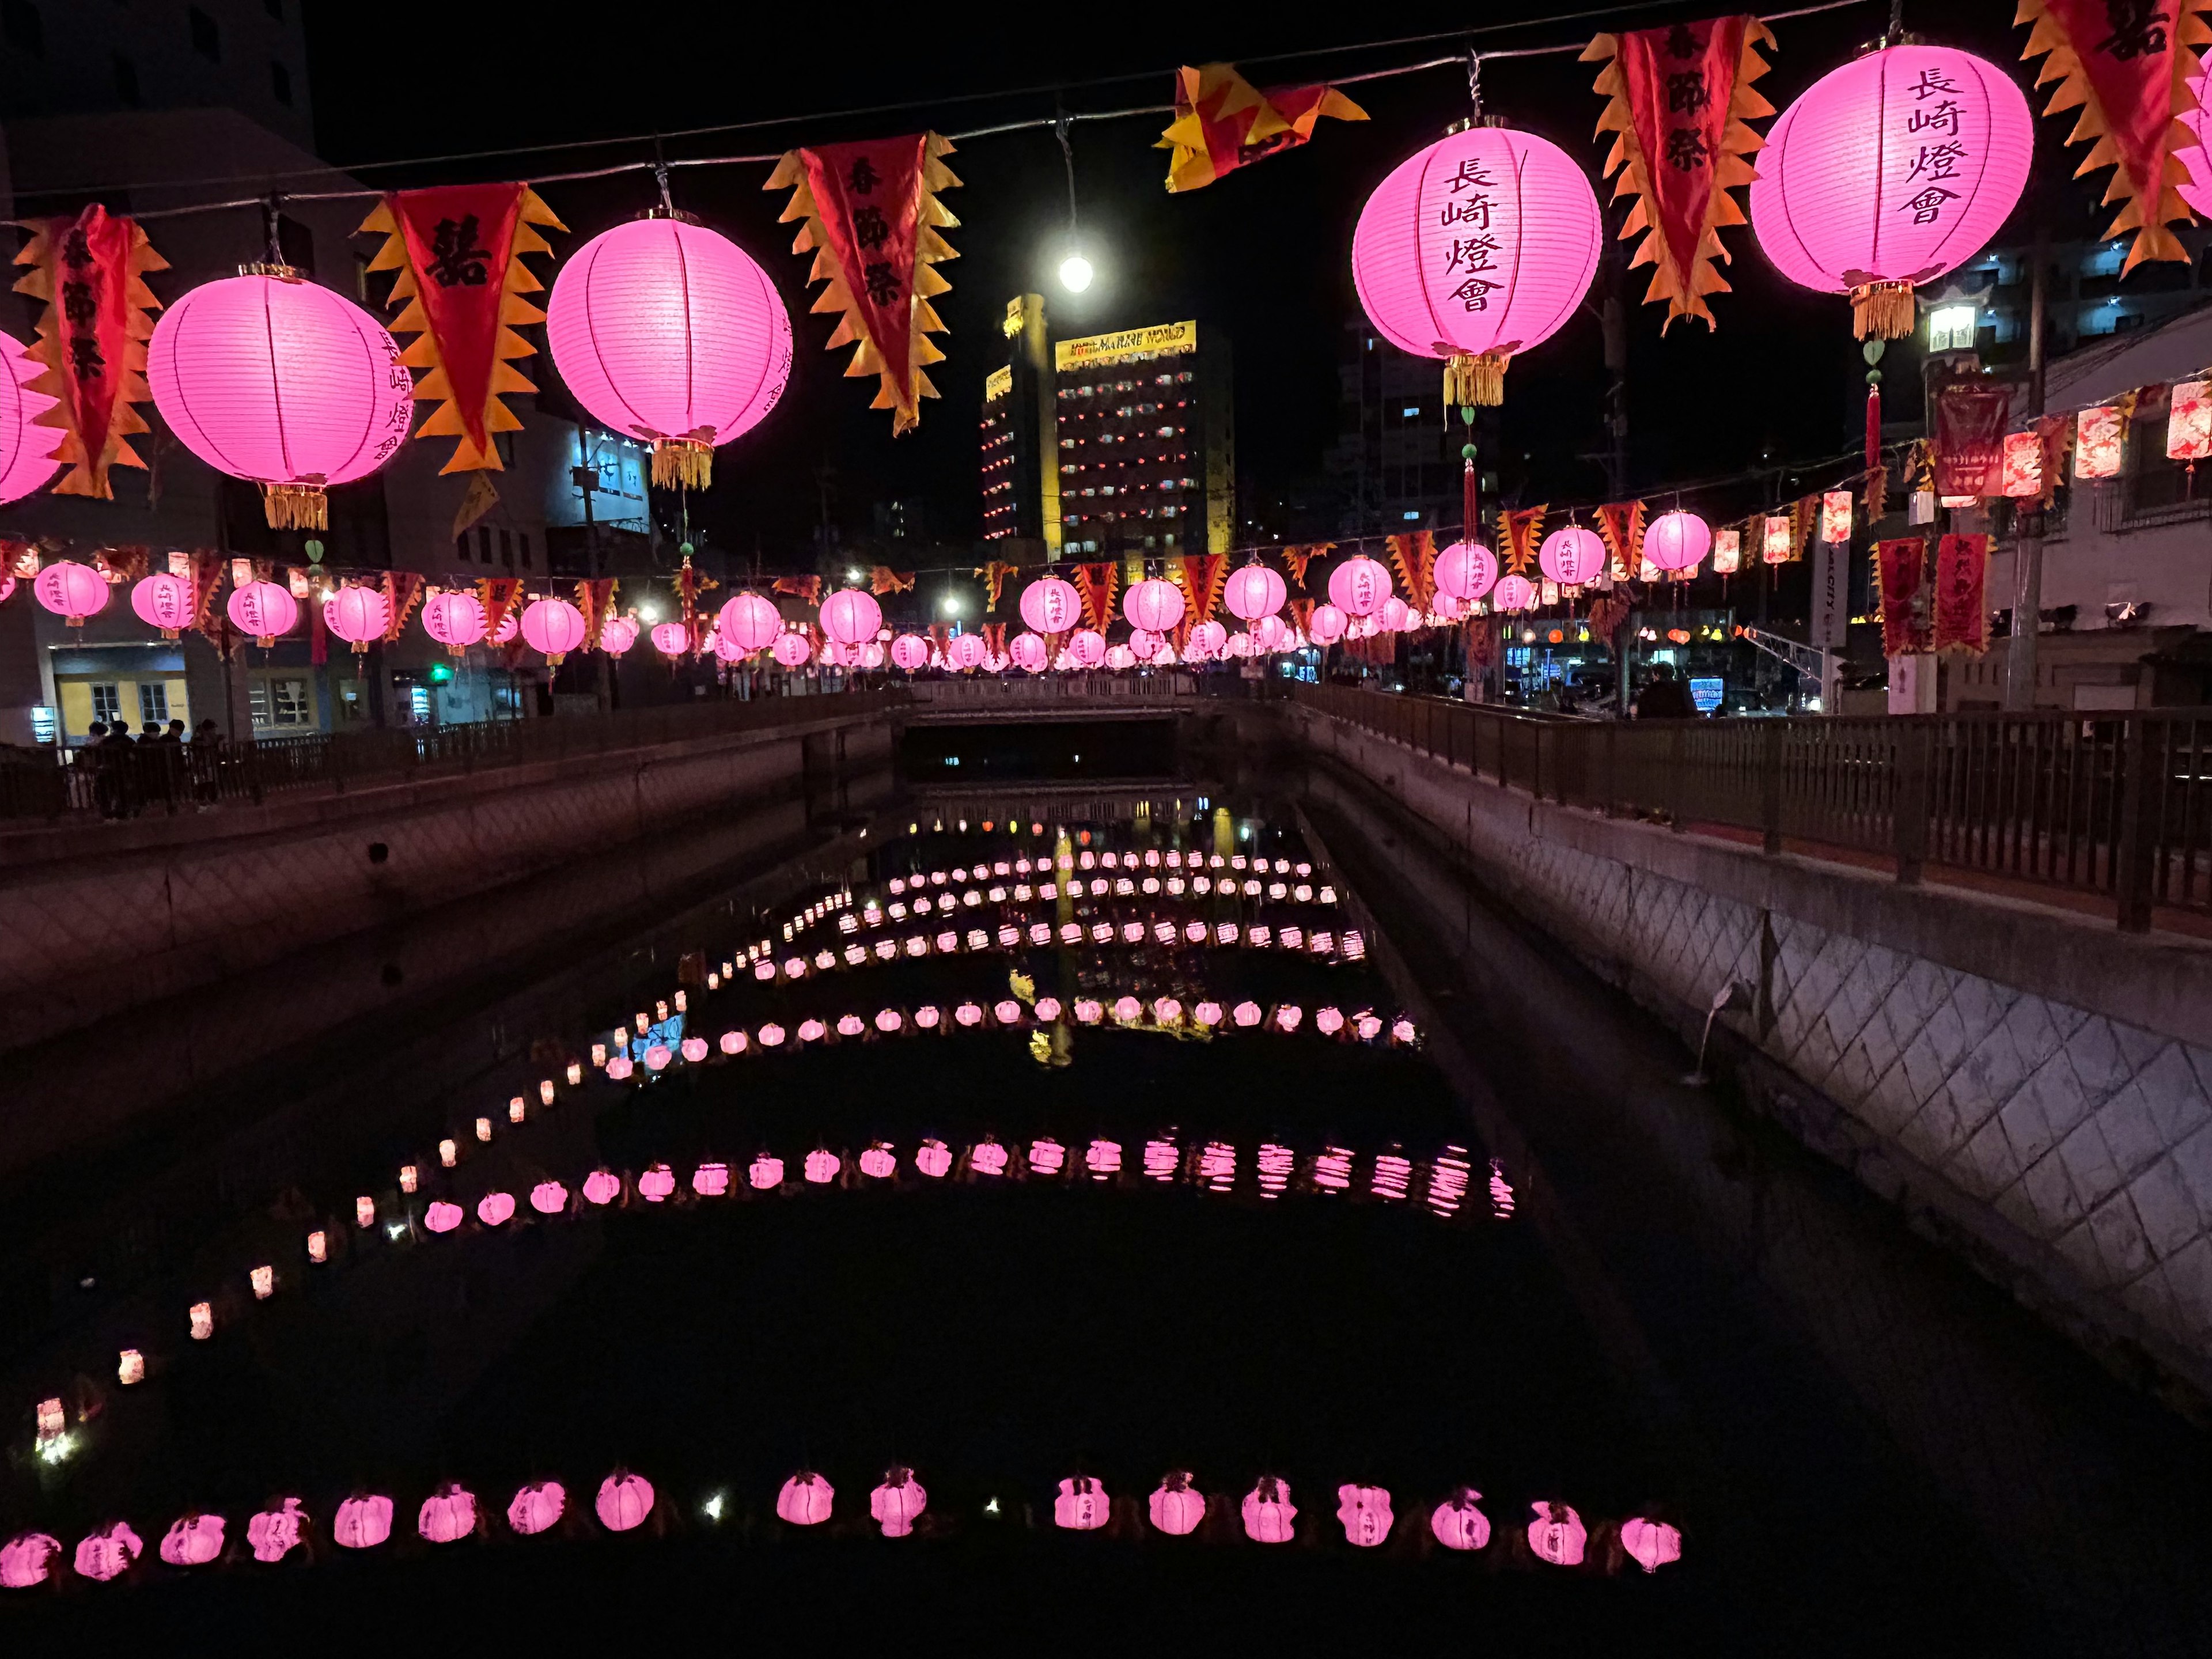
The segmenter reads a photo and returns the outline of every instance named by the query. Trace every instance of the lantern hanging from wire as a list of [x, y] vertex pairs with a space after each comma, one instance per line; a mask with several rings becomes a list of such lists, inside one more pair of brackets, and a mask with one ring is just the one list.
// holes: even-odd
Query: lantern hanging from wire
[[342, 586], [324, 602], [325, 623], [330, 632], [349, 644], [356, 655], [365, 653], [370, 642], [381, 640], [388, 630], [391, 617], [390, 601], [381, 589], [354, 584]]
[[722, 638], [733, 643], [741, 653], [747, 654], [771, 646], [782, 630], [782, 618], [775, 603], [759, 593], [740, 592], [724, 604], [716, 616], [716, 626]]
[[650, 639], [654, 648], [672, 663], [684, 655], [690, 647], [690, 630], [680, 622], [671, 621], [657, 624], [650, 630]]
[[927, 665], [930, 653], [929, 642], [923, 636], [906, 633], [893, 641], [890, 651], [891, 660], [898, 667], [910, 674]]
[[1571, 524], [1547, 536], [1539, 549], [1539, 565], [1547, 577], [1564, 587], [1580, 587], [1595, 580], [1605, 570], [1606, 556], [1602, 541], [1593, 531]]
[[27, 355], [24, 347], [10, 336], [0, 333], [0, 502], [16, 500], [30, 494], [50, 479], [59, 463], [56, 453], [65, 434], [61, 427], [40, 424], [40, 418], [56, 408], [58, 398], [32, 390], [30, 383], [46, 372], [46, 366]]
[[425, 599], [422, 609], [423, 628], [433, 640], [446, 647], [449, 653], [458, 658], [466, 648], [485, 638], [486, 617], [482, 604], [473, 593], [459, 590], [441, 590]]
[[1695, 569], [1711, 546], [1711, 532], [1706, 522], [1695, 514], [1677, 510], [1662, 515], [1648, 526], [1644, 543], [1644, 556], [1658, 570], [1669, 573]]
[[1080, 599], [1073, 585], [1060, 578], [1047, 576], [1030, 584], [1020, 595], [1019, 608], [1022, 618], [1030, 629], [1041, 635], [1061, 634], [1077, 626], [1081, 617]]
[[544, 656], [550, 665], [558, 665], [568, 653], [583, 645], [587, 636], [587, 628], [580, 608], [566, 600], [549, 597], [534, 601], [523, 611], [520, 626], [525, 642]]
[[1347, 617], [1364, 617], [1375, 615], [1391, 594], [1391, 578], [1389, 570], [1377, 561], [1358, 555], [1340, 563], [1328, 577], [1328, 594], [1331, 604]]
[[85, 618], [100, 612], [109, 602], [110, 586], [96, 570], [82, 563], [63, 559], [40, 570], [33, 584], [33, 593], [43, 608], [64, 617], [70, 627], [81, 627]]
[[253, 638], [260, 649], [272, 648], [276, 637], [289, 633], [298, 621], [299, 605], [287, 587], [273, 581], [256, 580], [234, 588], [226, 604], [226, 613], [232, 625], [242, 634]]
[[1186, 607], [1182, 591], [1172, 583], [1155, 577], [1134, 583], [1124, 597], [1123, 612], [1132, 627], [1156, 635], [1165, 635], [1182, 619]]
[[1287, 587], [1281, 576], [1267, 566], [1255, 562], [1234, 571], [1224, 584], [1224, 602], [1233, 616], [1247, 623], [1279, 612], [1287, 598]]
[[130, 599], [133, 611], [143, 622], [161, 630], [165, 638], [175, 639], [182, 629], [191, 624], [196, 611], [194, 586], [187, 578], [167, 572], [156, 572], [138, 580], [131, 589]]
[[819, 607], [820, 624], [824, 634], [836, 644], [855, 647], [875, 638], [883, 621], [881, 607], [872, 596], [860, 589], [844, 589], [830, 594]]
[[148, 381], [156, 404], [180, 442], [216, 471], [258, 483], [272, 528], [327, 529], [327, 488], [368, 476], [407, 440], [412, 420], [414, 383], [394, 339], [367, 311], [287, 266], [268, 264], [191, 289], [161, 315], [148, 347]]

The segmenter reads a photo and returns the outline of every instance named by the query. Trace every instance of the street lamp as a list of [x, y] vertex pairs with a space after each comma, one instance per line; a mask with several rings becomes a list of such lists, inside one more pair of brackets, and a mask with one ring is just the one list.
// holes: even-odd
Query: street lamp
[[1090, 261], [1079, 252], [1069, 253], [1059, 267], [1059, 276], [1063, 287], [1072, 293], [1080, 293], [1088, 289], [1093, 280], [1094, 270]]

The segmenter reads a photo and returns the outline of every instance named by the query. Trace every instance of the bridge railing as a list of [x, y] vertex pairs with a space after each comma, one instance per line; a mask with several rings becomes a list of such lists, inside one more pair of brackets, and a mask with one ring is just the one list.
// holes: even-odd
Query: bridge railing
[[1144, 674], [1074, 674], [1015, 678], [981, 676], [914, 680], [907, 689], [917, 713], [1043, 708], [1099, 704], [1164, 705], [1184, 701], [1197, 694], [1195, 680], [1188, 674], [1168, 672]]
[[861, 717], [906, 706], [906, 693], [896, 689], [678, 705], [598, 714], [368, 730], [181, 745], [151, 744], [79, 749], [64, 757], [45, 755], [0, 767], [0, 820], [98, 816], [117, 817], [265, 800], [271, 796], [386, 785], [422, 778], [531, 764], [732, 734], [816, 719]]
[[2212, 709], [1699, 720], [1589, 721], [1346, 687], [1295, 685], [1292, 700], [1509, 787], [1573, 806], [1757, 839], [1765, 850], [1825, 853], [1889, 865], [1901, 881], [1917, 882], [1928, 866], [2109, 900], [2122, 928], [2146, 929], [2158, 907], [2212, 916]]

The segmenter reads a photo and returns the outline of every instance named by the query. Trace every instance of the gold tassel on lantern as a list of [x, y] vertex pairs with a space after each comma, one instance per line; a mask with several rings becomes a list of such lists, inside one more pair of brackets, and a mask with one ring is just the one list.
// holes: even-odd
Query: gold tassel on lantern
[[1884, 340], [1906, 338], [1912, 333], [1917, 318], [1912, 285], [1908, 282], [1886, 281], [1866, 283], [1850, 290], [1853, 308], [1855, 337], [1863, 340], [1870, 337]]
[[325, 531], [328, 527], [327, 496], [320, 483], [263, 483], [265, 519], [270, 528]]
[[1504, 375], [1510, 361], [1510, 352], [1496, 351], [1476, 354], [1455, 354], [1445, 361], [1443, 394], [1446, 405], [1496, 407], [1502, 404]]
[[712, 443], [693, 437], [656, 439], [653, 446], [651, 472], [653, 484], [665, 488], [707, 489], [711, 480]]

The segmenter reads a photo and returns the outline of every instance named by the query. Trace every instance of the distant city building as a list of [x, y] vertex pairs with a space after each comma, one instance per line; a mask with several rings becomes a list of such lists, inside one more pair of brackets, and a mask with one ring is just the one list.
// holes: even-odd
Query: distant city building
[[987, 377], [979, 438], [983, 539], [1012, 544], [1005, 551], [1056, 560], [1062, 544], [1059, 493], [1057, 415], [1042, 296], [1030, 293], [1008, 301], [1001, 330], [1009, 347], [1008, 361]]
[[1462, 515], [1462, 438], [1446, 428], [1439, 362], [1408, 354], [1380, 339], [1363, 318], [1345, 322], [1339, 354], [1340, 409], [1338, 436], [1324, 457], [1324, 471], [1342, 504], [1338, 532], [1348, 536], [1384, 534], [1457, 525]]
[[1234, 544], [1236, 525], [1232, 365], [1228, 341], [1187, 320], [1059, 342], [1054, 347], [1063, 548], [1072, 556], [1164, 556], [1190, 552], [1228, 552]]

